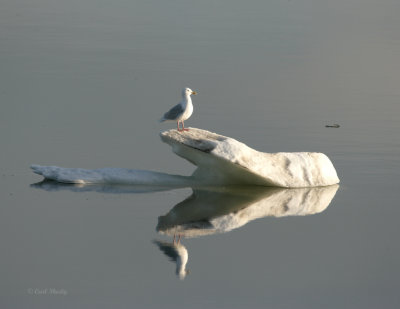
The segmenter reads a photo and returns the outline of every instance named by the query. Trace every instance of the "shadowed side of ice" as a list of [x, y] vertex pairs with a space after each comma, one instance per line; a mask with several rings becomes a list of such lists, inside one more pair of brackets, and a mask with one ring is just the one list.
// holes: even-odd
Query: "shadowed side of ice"
[[266, 153], [257, 151], [234, 139], [196, 128], [192, 128], [188, 131], [169, 130], [161, 133], [161, 140], [172, 146], [174, 152], [198, 167], [191, 176], [174, 175], [152, 171], [116, 168], [88, 169], [33, 165], [31, 167], [35, 173], [43, 176], [47, 179], [63, 183], [84, 184], [117, 184], [163, 186], [223, 185], [256, 185], [291, 188], [326, 186], [339, 183], [335, 168], [327, 156], [321, 153], [304, 152], [280, 153]]
[[178, 235], [188, 238], [227, 232], [240, 227], [255, 219], [266, 217], [302, 216], [315, 214], [323, 211], [327, 208], [334, 197], [339, 186], [335, 185], [325, 187], [292, 189], [249, 187], [240, 187], [215, 189], [193, 189], [193, 194], [185, 200], [179, 203], [165, 215], [159, 217], [156, 229], [159, 233], [171, 236]]

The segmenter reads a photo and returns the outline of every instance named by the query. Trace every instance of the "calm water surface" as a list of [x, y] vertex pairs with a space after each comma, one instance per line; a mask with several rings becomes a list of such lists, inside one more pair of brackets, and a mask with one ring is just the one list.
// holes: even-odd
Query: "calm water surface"
[[[1, 251], [0, 308], [399, 308], [399, 236], [400, 116], [400, 2], [396, 0], [282, 1], [173, 1], [3, 0], [0, 5], [0, 192], [1, 196], [0, 237]], [[233, 137], [259, 150], [270, 152], [287, 151], [322, 151], [331, 158], [341, 179], [340, 187], [328, 192], [299, 192], [254, 188], [184, 188], [172, 190], [119, 187], [73, 187], [48, 183], [37, 185], [42, 179], [29, 170], [30, 163], [84, 168], [121, 167], [153, 170], [189, 175], [195, 168], [176, 156], [158, 137], [159, 131], [175, 126], [156, 122], [161, 115], [179, 100], [181, 88], [186, 86], [200, 92], [194, 99], [195, 113], [186, 124]], [[191, 272], [181, 281], [175, 272], [176, 266], [156, 244], [172, 243], [174, 228], [185, 234], [181, 241], [189, 257], [186, 267]], [[324, 128], [336, 122], [341, 128]]]

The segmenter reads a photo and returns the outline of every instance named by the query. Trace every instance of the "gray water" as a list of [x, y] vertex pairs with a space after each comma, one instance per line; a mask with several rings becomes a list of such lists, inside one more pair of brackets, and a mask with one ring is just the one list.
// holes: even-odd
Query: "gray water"
[[[0, 270], [0, 308], [398, 308], [400, 304], [399, 236], [400, 116], [400, 2], [396, 0], [200, 1], [2, 0], [0, 4], [0, 212], [1, 265]], [[292, 151], [318, 151], [328, 155], [337, 169], [341, 184], [330, 204], [322, 212], [301, 216], [263, 217], [228, 232], [181, 239], [189, 254], [187, 266], [190, 272], [183, 281], [176, 276], [174, 264], [157, 247], [153, 241], [172, 242], [172, 237], [157, 233], [158, 218], [167, 214], [193, 193], [191, 187], [167, 191], [162, 188], [78, 187], [45, 183], [34, 185], [43, 179], [30, 171], [30, 164], [54, 165], [85, 168], [124, 167], [190, 175], [195, 168], [174, 154], [159, 138], [158, 133], [175, 125], [156, 122], [164, 112], [179, 101], [181, 89], [187, 86], [199, 92], [194, 98], [194, 114], [185, 124], [233, 137], [256, 149], [267, 152]], [[212, 194], [205, 190], [202, 205]], [[219, 199], [229, 206], [230, 200], [224, 196]], [[220, 211], [219, 203], [207, 207]], [[341, 128], [325, 128], [337, 122]]]

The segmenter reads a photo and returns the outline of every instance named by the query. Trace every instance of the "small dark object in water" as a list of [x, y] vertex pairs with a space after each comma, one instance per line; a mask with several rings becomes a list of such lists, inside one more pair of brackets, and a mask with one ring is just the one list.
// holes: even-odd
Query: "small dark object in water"
[[341, 126], [338, 124], [334, 124], [332, 125], [327, 125], [324, 127], [331, 128], [338, 128]]

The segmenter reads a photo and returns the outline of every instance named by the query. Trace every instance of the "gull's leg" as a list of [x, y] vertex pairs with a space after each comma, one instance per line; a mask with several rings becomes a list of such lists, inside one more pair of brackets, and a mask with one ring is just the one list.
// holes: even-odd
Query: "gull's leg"
[[181, 238], [181, 234], [179, 234], [179, 238], [178, 239], [177, 244], [180, 244]]
[[177, 124], [177, 130], [180, 131], [179, 121], [180, 122], [178, 119]]
[[189, 129], [185, 128], [184, 127], [184, 122], [182, 119], [182, 128], [183, 126], [182, 130], [185, 131], [189, 131]]

